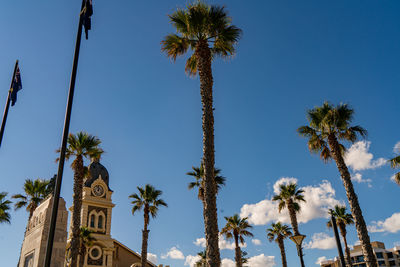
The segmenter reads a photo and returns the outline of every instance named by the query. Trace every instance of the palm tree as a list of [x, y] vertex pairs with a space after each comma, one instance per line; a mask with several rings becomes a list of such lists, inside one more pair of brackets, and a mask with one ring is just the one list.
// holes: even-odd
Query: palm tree
[[247, 219], [249, 219], [246, 217], [241, 219], [238, 214], [234, 214], [236, 215], [229, 217], [225, 217], [225, 218], [227, 222], [223, 229], [221, 230], [221, 234], [225, 235], [227, 239], [231, 239], [234, 238], [235, 244], [235, 257], [236, 265], [237, 267], [241, 267], [243, 262], [242, 261], [242, 254], [241, 250], [239, 246], [239, 240], [241, 244], [244, 244], [244, 236], [248, 236], [251, 237], [254, 235], [248, 230], [253, 227], [248, 223]]
[[85, 132], [79, 132], [75, 135], [70, 133], [67, 141], [68, 145], [66, 151], [65, 157], [68, 161], [72, 157], [74, 157], [71, 167], [74, 172], [73, 199], [72, 227], [71, 250], [71, 266], [77, 266], [80, 246], [80, 224], [81, 216], [82, 198], [83, 182], [85, 174], [84, 158], [88, 159], [99, 158], [103, 151], [99, 146], [101, 143], [100, 139]]
[[315, 107], [314, 109], [308, 110], [307, 114], [309, 125], [300, 127], [297, 131], [300, 135], [308, 138], [308, 144], [309, 150], [313, 153], [319, 153], [322, 160], [326, 162], [332, 159], [335, 161], [343, 182], [354, 220], [358, 235], [361, 244], [364, 257], [368, 267], [376, 267], [377, 263], [371, 245], [367, 227], [359, 203], [358, 198], [353, 186], [350, 173], [344, 159], [344, 154], [346, 149], [340, 141], [353, 143], [358, 140], [358, 135], [365, 137], [368, 132], [360, 126], [351, 126], [354, 114], [354, 110], [346, 104], [341, 104], [334, 106], [327, 102], [320, 107]]
[[[351, 259], [350, 256], [350, 249], [349, 249], [346, 236], [347, 234], [346, 226], [354, 224], [354, 220], [352, 215], [346, 212], [346, 208], [347, 207], [343, 206], [336, 205], [333, 210], [330, 210], [331, 215], [332, 215], [336, 218], [336, 223], [339, 229], [345, 244], [346, 264], [351, 267], [352, 265]], [[328, 221], [326, 225], [330, 228], [332, 228], [332, 221]]]
[[[306, 202], [303, 194], [304, 190], [297, 188], [297, 183], [291, 183], [287, 184], [280, 184], [280, 194], [273, 196], [273, 201], [279, 201], [278, 209], [280, 213], [285, 208], [289, 209], [288, 210], [294, 234], [296, 236], [300, 235], [298, 228], [297, 215], [296, 213], [300, 212], [300, 202]], [[301, 266], [304, 266], [303, 254], [301, 245], [297, 245], [298, 253], [300, 258]]]
[[294, 235], [299, 235], [297, 217], [296, 213], [300, 212], [300, 202], [305, 202], [304, 195], [303, 196], [304, 190], [298, 188], [297, 183], [291, 183], [287, 184], [280, 184], [280, 194], [273, 196], [273, 201], [279, 201], [279, 205], [278, 208], [280, 213], [284, 208], [288, 209], [291, 222], [294, 233]]
[[24, 194], [16, 194], [11, 197], [18, 200], [15, 204], [15, 210], [25, 207], [28, 212], [29, 212], [29, 216], [28, 221], [30, 220], [35, 210], [40, 204], [51, 192], [48, 187], [50, 181], [48, 180], [37, 179], [33, 180], [29, 179], [26, 179], [24, 185]]
[[221, 263], [218, 242], [218, 228], [216, 198], [216, 186], [214, 180], [214, 166], [215, 162], [214, 147], [214, 126], [213, 103], [213, 85], [212, 62], [215, 58], [220, 57], [226, 58], [235, 53], [235, 46], [239, 39], [242, 31], [231, 23], [231, 19], [224, 8], [219, 6], [203, 4], [200, 0], [195, 3], [189, 4], [186, 9], [179, 9], [169, 16], [172, 24], [177, 29], [177, 34], [168, 34], [162, 42], [162, 51], [166, 53], [168, 57], [175, 61], [178, 56], [182, 56], [190, 49], [194, 53], [187, 59], [185, 71], [189, 75], [194, 76], [199, 72], [200, 82], [200, 90], [203, 114], [202, 118], [203, 130], [203, 151], [204, 173], [204, 217], [207, 257], [207, 262], [208, 266], [218, 267]]
[[[195, 181], [191, 182], [188, 185], [188, 190], [198, 187], [198, 197], [203, 203], [204, 201], [204, 178], [203, 180], [204, 174], [204, 168], [202, 164], [199, 168], [194, 166], [192, 168], [193, 171], [185, 173], [189, 176], [195, 177]], [[221, 187], [225, 185], [226, 178], [220, 175], [221, 170], [216, 168], [214, 171], [215, 178], [215, 182], [217, 186], [217, 194]]]
[[288, 237], [292, 236], [291, 228], [285, 224], [281, 224], [281, 222], [276, 222], [278, 223], [273, 223], [270, 228], [267, 229], [267, 237], [270, 242], [275, 241], [278, 245], [280, 249], [281, 254], [282, 264], [283, 267], [287, 267], [286, 255], [285, 250], [284, 244], [284, 240]]
[[141, 262], [141, 266], [146, 266], [147, 258], [148, 236], [149, 232], [148, 227], [150, 218], [149, 215], [155, 218], [159, 209], [159, 207], [163, 206], [167, 207], [168, 206], [165, 201], [159, 198], [163, 192], [160, 190], [156, 190], [152, 185], [146, 184], [144, 188], [142, 187], [137, 187], [139, 194], [135, 193], [129, 196], [132, 200], [131, 204], [133, 204], [132, 212], [133, 216], [137, 211], [139, 211], [143, 209], [144, 213], [144, 228], [142, 232], [142, 243]]
[[79, 266], [82, 267], [84, 266], [84, 261], [87, 249], [93, 246], [95, 240], [96, 240], [92, 235], [93, 231], [90, 230], [86, 227], [81, 227], [80, 230], [80, 251], [79, 253], [80, 257], [80, 261]]
[[[400, 167], [400, 155], [397, 156], [389, 160], [390, 163], [392, 168], [396, 168]], [[394, 176], [394, 181], [395, 179], [396, 183], [400, 185], [400, 172], [397, 172]]]
[[9, 209], [10, 211], [10, 206], [12, 202], [6, 199], [7, 193], [5, 192], [1, 192], [0, 195], [0, 223], [10, 223], [11, 216], [10, 215], [8, 211]]
[[195, 263], [195, 267], [206, 267], [206, 250], [202, 251], [197, 253], [197, 255], [201, 258]]

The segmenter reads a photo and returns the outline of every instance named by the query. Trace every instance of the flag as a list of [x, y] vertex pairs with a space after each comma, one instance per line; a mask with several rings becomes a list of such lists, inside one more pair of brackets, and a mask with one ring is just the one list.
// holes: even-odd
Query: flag
[[13, 76], [13, 80], [11, 92], [11, 106], [14, 106], [17, 100], [17, 95], [18, 91], [22, 89], [22, 83], [21, 79], [19, 66], [17, 66], [16, 72], [14, 78]]
[[85, 29], [86, 40], [87, 38], [88, 40], [88, 31], [91, 30], [91, 17], [93, 14], [92, 0], [86, 0], [85, 3], [84, 7], [81, 12], [82, 16], [82, 22]]

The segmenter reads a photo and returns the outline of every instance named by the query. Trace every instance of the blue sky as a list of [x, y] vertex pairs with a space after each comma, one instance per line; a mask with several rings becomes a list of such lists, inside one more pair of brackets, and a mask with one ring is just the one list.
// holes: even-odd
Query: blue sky
[[[253, 232], [260, 245], [256, 245], [248, 238], [246, 250], [250, 256], [274, 256], [277, 266], [281, 263], [278, 247], [266, 240], [265, 230], [277, 216], [263, 209], [274, 193], [273, 186], [281, 177], [295, 177], [299, 185], [309, 190], [310, 210], [300, 227], [310, 248], [305, 250], [305, 264], [312, 267], [320, 256], [333, 257], [337, 251], [325, 237], [333, 235], [325, 226], [326, 218], [321, 218], [321, 206], [312, 197], [323, 198], [326, 205], [341, 201], [348, 203], [335, 164], [325, 164], [307, 150], [306, 141], [297, 135], [296, 128], [306, 123], [305, 111], [326, 101], [350, 103], [356, 111], [355, 122], [370, 131], [366, 142], [353, 147], [351, 157], [351, 173], [362, 182], [354, 183], [367, 224], [376, 228], [370, 239], [384, 241], [389, 248], [399, 241], [400, 225], [392, 225], [399, 213], [397, 199], [400, 188], [389, 179], [395, 172], [381, 163], [394, 155], [393, 148], [399, 140], [397, 123], [400, 113], [398, 106], [400, 79], [400, 3], [396, 1], [311, 1], [209, 1], [225, 5], [233, 18], [233, 23], [243, 29], [243, 36], [238, 45], [237, 54], [231, 61], [218, 60], [213, 64], [215, 99], [216, 164], [227, 178], [227, 185], [218, 196], [219, 226], [223, 227], [224, 217], [238, 213], [247, 214], [255, 225]], [[141, 243], [142, 214], [131, 216], [128, 197], [139, 186], [150, 183], [162, 190], [169, 207], [161, 210], [156, 220], [150, 222], [149, 252], [156, 254], [158, 263], [179, 267], [184, 266], [186, 257], [203, 250], [193, 242], [203, 237], [202, 207], [194, 192], [186, 190], [189, 179], [184, 174], [198, 164], [202, 155], [201, 108], [198, 78], [188, 78], [184, 72], [184, 58], [174, 64], [160, 52], [160, 40], [173, 30], [166, 15], [185, 5], [186, 1], [138, 1], [120, 0], [111, 2], [94, 0], [93, 29], [82, 43], [70, 132], [84, 130], [101, 138], [106, 153], [101, 161], [109, 170], [114, 202], [112, 236], [136, 251], [140, 251]], [[23, 89], [19, 94], [18, 102], [10, 111], [0, 156], [1, 191], [20, 194], [25, 178], [49, 178], [56, 173], [55, 150], [60, 144], [77, 24], [80, 1], [38, 1], [20, 0], [4, 2], [0, 12], [1, 33], [0, 38], [0, 103], [5, 102], [15, 60], [20, 60]], [[12, 213], [12, 225], [0, 225], [0, 249], [3, 253], [3, 266], [11, 266], [17, 262], [28, 214], [21, 210]], [[72, 173], [67, 162], [61, 194], [70, 206], [72, 195]], [[288, 265], [297, 266], [298, 260], [294, 245], [287, 241]], [[185, 259], [162, 258], [173, 246], [184, 255]], [[318, 236], [328, 249], [314, 249], [309, 242], [318, 241]], [[349, 227], [349, 243], [354, 244], [357, 239], [354, 227]], [[234, 250], [224, 249], [221, 257], [233, 259]]]

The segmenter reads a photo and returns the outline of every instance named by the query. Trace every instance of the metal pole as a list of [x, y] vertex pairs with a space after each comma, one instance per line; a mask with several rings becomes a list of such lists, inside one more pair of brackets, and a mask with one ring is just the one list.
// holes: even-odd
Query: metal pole
[[301, 267], [305, 267], [303, 256], [302, 248], [301, 245], [297, 245], [298, 255], [300, 259], [301, 265]]
[[12, 78], [10, 86], [10, 91], [9, 89], [8, 95], [4, 112], [1, 126], [0, 133], [0, 148], [1, 146], [1, 145], [5, 128], [6, 122], [8, 115], [9, 108], [10, 104], [10, 100], [11, 92], [12, 89], [15, 76], [18, 65], [18, 60], [16, 60]]
[[[63, 172], [65, 159], [65, 155], [69, 130], [72, 107], [73, 100], [75, 87], [75, 83], [78, 63], [82, 31], [82, 17], [80, 13], [74, 56], [73, 64], [70, 82], [69, 92], [64, 125], [63, 134], [60, 153], [59, 160], [58, 171], [56, 179], [55, 191], [54, 191], [51, 215], [49, 234], [47, 243], [45, 259], [45, 263], [44, 267], [50, 267], [54, 238], [59, 201], [62, 179]], [[86, 0], [82, 0], [81, 11], [83, 8]]]
[[335, 238], [337, 246], [338, 252], [342, 267], [346, 267], [343, 253], [342, 248], [340, 241], [340, 240], [337, 227], [336, 220], [334, 216], [331, 211], [331, 221], [335, 236]]

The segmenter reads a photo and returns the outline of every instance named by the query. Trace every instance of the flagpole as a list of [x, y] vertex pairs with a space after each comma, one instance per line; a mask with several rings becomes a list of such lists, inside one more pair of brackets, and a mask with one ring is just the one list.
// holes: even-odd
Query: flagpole
[[5, 128], [6, 122], [8, 115], [8, 114], [10, 103], [11, 89], [12, 91], [13, 84], [15, 77], [16, 72], [18, 65], [18, 60], [16, 60], [12, 78], [8, 95], [4, 112], [1, 126], [0, 131], [0, 148], [1, 146], [1, 145]]
[[[45, 263], [44, 267], [50, 267], [56, 224], [58, 209], [60, 194], [64, 166], [66, 149], [69, 130], [72, 107], [73, 99], [74, 95], [75, 85], [78, 63], [79, 56], [83, 22], [82, 19], [82, 13], [80, 13], [79, 18], [78, 30], [77, 35], [71, 77], [65, 119], [63, 132], [63, 136], [61, 146], [59, 158], [58, 173], [57, 173], [55, 189], [53, 197], [53, 201], [52, 205], [49, 232], [47, 243], [45, 259]], [[82, 0], [81, 12], [85, 4], [85, 0]]]

